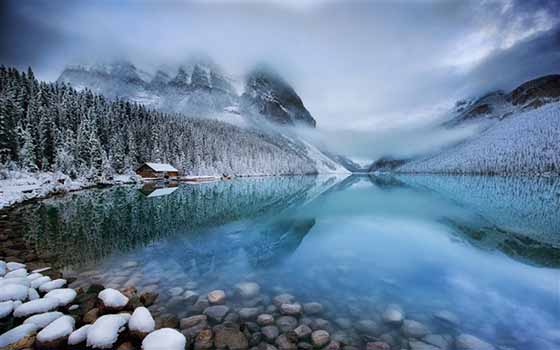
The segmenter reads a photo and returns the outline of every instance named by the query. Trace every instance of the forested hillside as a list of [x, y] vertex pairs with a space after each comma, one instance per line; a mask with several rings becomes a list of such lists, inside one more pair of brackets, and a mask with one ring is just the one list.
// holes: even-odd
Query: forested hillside
[[36, 80], [31, 69], [24, 73], [11, 68], [0, 67], [0, 160], [5, 167], [33, 171], [60, 171], [75, 178], [106, 179], [115, 174], [128, 172], [144, 161], [170, 162], [186, 174], [220, 174], [224, 173], [241, 175], [274, 174], [300, 174], [317, 172], [315, 161], [309, 158], [305, 147], [290, 139], [252, 129], [244, 129], [214, 120], [185, 118], [184, 116], [156, 112], [137, 104], [121, 100], [111, 101], [86, 89], [79, 92], [67, 85], [41, 82]]

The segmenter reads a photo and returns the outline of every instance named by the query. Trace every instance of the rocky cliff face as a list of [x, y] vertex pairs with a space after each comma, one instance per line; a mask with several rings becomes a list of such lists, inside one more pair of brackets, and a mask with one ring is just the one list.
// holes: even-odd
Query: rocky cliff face
[[316, 127], [316, 122], [304, 105], [301, 99], [291, 86], [281, 78], [278, 74], [267, 68], [259, 67], [251, 72], [246, 79], [245, 90], [241, 97], [241, 107], [253, 114], [259, 115], [274, 123], [289, 125], [301, 125], [311, 127]]
[[454, 112], [454, 117], [444, 125], [453, 127], [470, 121], [493, 120], [501, 120], [515, 113], [532, 109], [560, 100], [560, 75], [549, 75], [537, 78], [524, 83], [508, 93], [500, 90], [491, 92], [477, 99], [465, 100], [457, 102]]
[[208, 59], [195, 59], [178, 68], [176, 72], [161, 70], [152, 75], [143, 72], [129, 62], [120, 61], [108, 64], [84, 65], [69, 66], [63, 72], [57, 81], [67, 83], [78, 89], [86, 88], [112, 99], [121, 98], [142, 104], [166, 112], [175, 112], [195, 117], [220, 114], [232, 110], [239, 111], [240, 115], [252, 116], [254, 120], [263, 119], [283, 125], [300, 125], [315, 127], [315, 121], [294, 89], [277, 74], [265, 69], [256, 69], [248, 75], [245, 84], [245, 91], [240, 97], [234, 87], [231, 79], [216, 65]]

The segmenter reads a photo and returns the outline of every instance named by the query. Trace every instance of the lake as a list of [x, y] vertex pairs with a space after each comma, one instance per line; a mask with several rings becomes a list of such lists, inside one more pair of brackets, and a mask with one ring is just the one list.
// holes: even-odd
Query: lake
[[422, 322], [434, 333], [451, 334], [466, 332], [506, 349], [552, 349], [560, 343], [560, 180], [552, 178], [499, 177], [417, 176], [379, 177], [354, 175], [345, 178], [324, 176], [247, 178], [162, 189], [127, 186], [82, 191], [17, 208], [24, 225], [24, 238], [39, 250], [48, 251], [67, 274], [77, 276], [74, 287], [96, 282], [117, 288], [128, 285], [160, 292], [160, 300], [151, 309], [154, 315], [172, 313], [182, 317], [189, 314], [189, 306], [180, 296], [189, 289], [203, 294], [215, 289], [230, 291], [237, 282], [256, 281], [268, 297], [287, 291], [302, 302], [319, 301], [325, 308], [324, 318], [330, 321], [334, 330], [350, 337], [354, 335], [351, 324], [366, 319], [377, 322], [388, 305], [396, 304], [406, 318]]

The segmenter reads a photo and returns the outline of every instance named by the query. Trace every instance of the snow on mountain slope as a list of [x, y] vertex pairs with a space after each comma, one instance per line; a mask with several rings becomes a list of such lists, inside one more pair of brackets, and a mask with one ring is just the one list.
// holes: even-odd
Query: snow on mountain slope
[[413, 173], [485, 174], [495, 174], [560, 175], [560, 102], [553, 102], [537, 108], [518, 112], [509, 116], [487, 128], [477, 136], [445, 150], [440, 153], [430, 157], [410, 162], [397, 169], [398, 172]]

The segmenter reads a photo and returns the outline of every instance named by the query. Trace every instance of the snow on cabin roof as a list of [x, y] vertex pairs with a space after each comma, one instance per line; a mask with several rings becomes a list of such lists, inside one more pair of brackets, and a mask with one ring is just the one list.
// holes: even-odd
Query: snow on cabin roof
[[163, 196], [168, 195], [172, 193], [177, 190], [177, 187], [171, 187], [169, 188], [165, 188], [157, 189], [150, 193], [147, 197], [150, 198]]
[[162, 172], [178, 172], [178, 170], [176, 168], [169, 164], [162, 163], [158, 163], [146, 162], [145, 164], [149, 167], [155, 171]]

